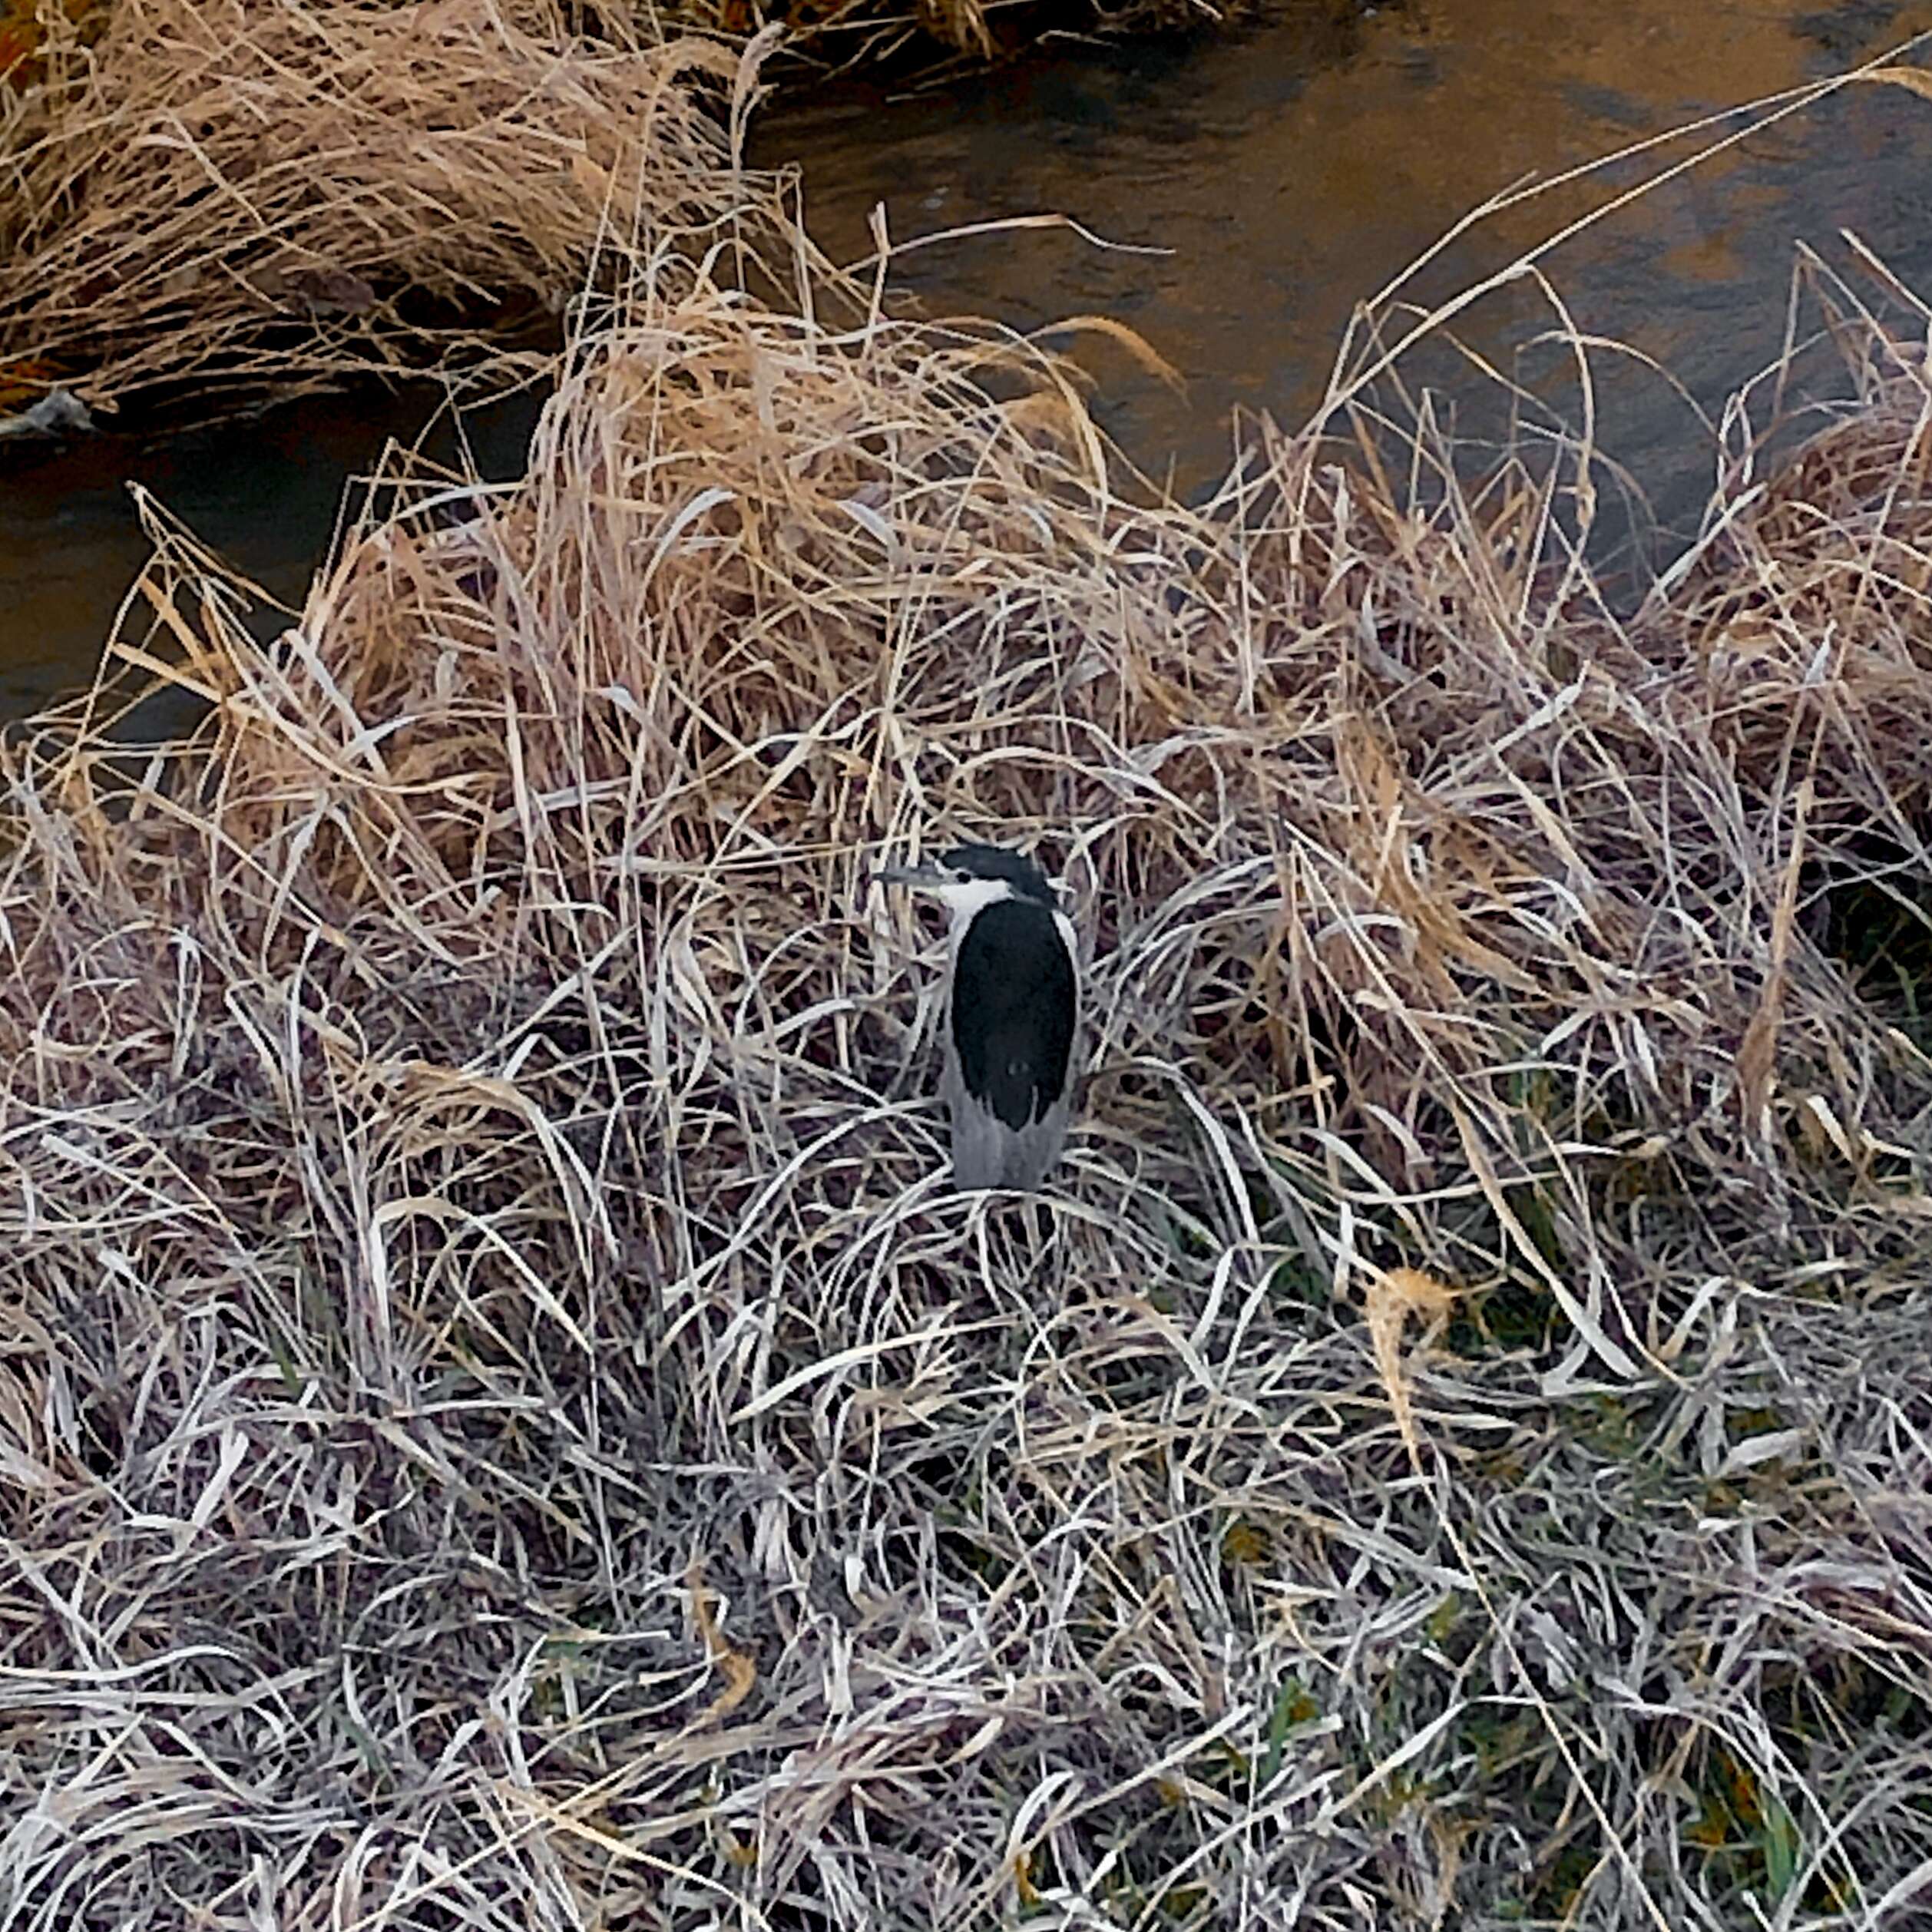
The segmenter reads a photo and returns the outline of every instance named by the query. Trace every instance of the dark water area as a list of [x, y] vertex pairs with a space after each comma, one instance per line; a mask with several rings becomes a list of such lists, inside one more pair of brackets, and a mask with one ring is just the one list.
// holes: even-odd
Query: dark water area
[[[1086, 313], [1127, 323], [1186, 377], [1178, 398], [1103, 339], [1075, 346], [1100, 383], [1100, 421], [1141, 466], [1198, 497], [1228, 468], [1231, 409], [1262, 409], [1293, 427], [1318, 406], [1351, 313], [1486, 198], [1531, 175], [1544, 178], [1710, 113], [1834, 74], [1932, 28], [1932, 0], [1901, 5], [1572, 0], [1421, 0], [1364, 15], [1325, 0], [1295, 0], [1268, 25], [1231, 38], [1050, 50], [1010, 69], [903, 96], [857, 84], [771, 104], [755, 131], [752, 160], [802, 166], [808, 220], [822, 246], [842, 262], [870, 254], [872, 210], [884, 203], [898, 280], [932, 313], [983, 313], [1025, 330]], [[1860, 84], [1808, 106], [1567, 242], [1543, 264], [1576, 329], [1633, 352], [1593, 352], [1600, 445], [1631, 472], [1666, 533], [1692, 524], [1713, 475], [1708, 412], [1778, 352], [1796, 241], [1846, 267], [1851, 230], [1910, 286], [1932, 292], [1932, 103], [1896, 88]], [[294, 601], [329, 546], [349, 479], [371, 468], [389, 437], [413, 440], [436, 405], [423, 393], [310, 399], [250, 422], [146, 442], [108, 435], [43, 451], [0, 446], [0, 716], [21, 714], [88, 677], [147, 550], [125, 485], [134, 480], [270, 594]], [[1406, 293], [1438, 303], [1685, 153], [1685, 144], [1515, 207], [1457, 240]], [[1536, 283], [1523, 279], [1492, 293], [1457, 323], [1462, 340], [1573, 423], [1581, 404], [1570, 352], [1533, 342], [1558, 319]], [[1500, 422], [1500, 392], [1445, 350], [1431, 349], [1412, 374], [1448, 391], [1465, 428]], [[465, 419], [486, 475], [514, 473], [534, 408], [522, 397]], [[908, 243], [959, 227], [1052, 211], [1121, 246], [1103, 249], [1060, 228]]]
[[442, 463], [472, 462], [491, 480], [520, 475], [541, 399], [520, 394], [455, 415], [428, 385], [392, 395], [309, 396], [251, 417], [188, 432], [137, 438], [106, 433], [37, 449], [0, 446], [0, 719], [22, 716], [90, 679], [121, 607], [151, 552], [127, 485], [144, 487], [162, 508], [274, 600], [296, 606], [329, 547], [352, 481], [370, 473], [390, 438], [416, 444]]
[[[1317, 409], [1352, 310], [1423, 255], [1483, 200], [1528, 177], [1550, 177], [1725, 109], [1843, 72], [1932, 27], [1932, 6], [1633, 0], [1614, 8], [1590, 0], [1424, 0], [1338, 22], [1317, 2], [1260, 35], [1180, 51], [1156, 45], [1059, 57], [931, 101], [860, 96], [806, 104], [764, 124], [759, 158], [799, 157], [814, 232], [840, 260], [869, 255], [868, 211], [885, 202], [895, 249], [949, 227], [1052, 209], [1075, 217], [1107, 242], [1169, 253], [1109, 252], [1060, 232], [1022, 232], [912, 246], [895, 266], [933, 309], [973, 307], [1026, 329], [1095, 311], [1129, 323], [1187, 378], [1184, 399], [1138, 371], [1125, 352], [1080, 344], [1075, 352], [1102, 379], [1101, 422], [1139, 460], [1196, 496], [1227, 470], [1229, 411], [1242, 405], [1298, 427]], [[1932, 215], [1921, 189], [1932, 155], [1932, 104], [1894, 87], [1844, 88], [1668, 183], [1559, 248], [1543, 265], [1580, 332], [1620, 343], [1667, 371], [1709, 412], [1779, 352], [1797, 240], [1844, 264], [1852, 230], [1909, 285], [1932, 291]], [[1666, 525], [1695, 517], [1713, 477], [1709, 432], [1669, 382], [1628, 356], [1593, 355], [1601, 444], [1632, 469]], [[1457, 241], [1404, 293], [1439, 303], [1727, 130], [1718, 128], [1518, 206]], [[1560, 316], [1530, 280], [1490, 295], [1457, 326], [1463, 340], [1576, 422], [1581, 414], [1571, 352], [1557, 346], [1517, 356]], [[1471, 426], [1501, 419], [1498, 394], [1447, 351], [1421, 358], [1416, 375], [1448, 385]]]

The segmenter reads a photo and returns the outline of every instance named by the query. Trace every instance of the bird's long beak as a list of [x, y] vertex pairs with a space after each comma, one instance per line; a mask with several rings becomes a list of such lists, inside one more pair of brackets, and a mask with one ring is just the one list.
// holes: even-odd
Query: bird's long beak
[[878, 885], [895, 885], [933, 890], [945, 882], [936, 865], [929, 862], [915, 867], [896, 867], [884, 868], [872, 875], [872, 883]]

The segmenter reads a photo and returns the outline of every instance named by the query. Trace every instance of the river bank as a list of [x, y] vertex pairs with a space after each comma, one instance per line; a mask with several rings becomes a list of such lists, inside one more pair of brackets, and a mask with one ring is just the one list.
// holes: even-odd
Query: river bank
[[[96, 690], [0, 737], [0, 1506], [17, 1606], [5, 1637], [9, 1904], [25, 1924], [943, 1926], [1903, 1924], [1932, 1871], [1927, 1206], [1932, 1149], [1927, 388], [1910, 301], [1877, 276], [1805, 292], [1788, 369], [1728, 412], [1703, 531], [1633, 608], [1603, 591], [1583, 540], [1609, 477], [1591, 444], [1532, 425], [1501, 450], [1464, 447], [1395, 364], [1302, 435], [1252, 418], [1220, 483], [1191, 503], [1133, 474], [1098, 432], [1088, 376], [1009, 329], [914, 318], [825, 260], [696, 124], [667, 108], [699, 186], [644, 206], [571, 332], [514, 475], [395, 454], [293, 608], [279, 611], [151, 500], [151, 553]], [[878, 864], [957, 832], [1040, 843], [1071, 885], [1090, 958], [1081, 1122], [1053, 1194], [1029, 1204], [948, 1194], [931, 1087], [937, 936], [867, 889]], [[180, 696], [183, 736], [144, 745], [115, 707]], [[1786, 418], [1828, 354], [1843, 402]]]

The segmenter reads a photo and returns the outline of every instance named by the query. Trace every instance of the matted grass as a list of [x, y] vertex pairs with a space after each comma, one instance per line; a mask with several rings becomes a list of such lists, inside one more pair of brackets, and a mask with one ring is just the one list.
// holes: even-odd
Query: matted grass
[[[990, 331], [774, 312], [661, 244], [581, 326], [520, 484], [491, 488], [397, 462], [299, 612], [280, 621], [155, 510], [156, 557], [108, 670], [187, 686], [211, 707], [194, 737], [151, 759], [115, 742], [108, 690], [0, 749], [0, 1333], [6, 1906], [21, 1926], [1900, 1926], [1932, 1886], [1930, 1060], [1910, 999], [1851, 947], [1905, 957], [1859, 892], [1924, 908], [1932, 535], [1923, 372], [1865, 329], [1867, 405], [1765, 485], [1736, 465], [1700, 551], [1633, 620], [1613, 620], [1569, 545], [1570, 454], [1465, 485], [1430, 435], [1355, 411], [1356, 450], [1260, 429], [1218, 499], [1195, 513], [1117, 477], [1064, 368]], [[864, 885], [875, 863], [953, 832], [1045, 841], [1074, 883], [1092, 958], [1084, 1117], [1054, 1192], [1030, 1203], [950, 1194], [934, 1103], [935, 935]]]
[[45, 49], [45, 76], [24, 91], [0, 86], [0, 375], [16, 387], [58, 381], [97, 411], [167, 388], [220, 406], [360, 374], [452, 370], [509, 346], [503, 332], [561, 309], [593, 273], [604, 235], [727, 237], [763, 245], [772, 232], [772, 182], [739, 167], [736, 150], [758, 59], [696, 36], [620, 48], [572, 37], [550, 0], [116, 0], [91, 41], [72, 28]]
[[[763, 63], [781, 50], [791, 71], [888, 65], [917, 48], [983, 61], [1016, 39], [992, 25], [999, 0], [872, 0], [776, 12], [728, 0], [597, 6], [544, 0], [21, 0], [0, 22], [0, 425], [61, 389], [95, 413], [164, 399], [220, 412], [358, 376], [466, 373], [514, 380], [518, 342], [556, 335], [552, 316], [595, 275], [607, 237], [770, 246], [777, 184], [741, 167], [740, 147]], [[1055, 25], [1125, 32], [1220, 21], [1208, 0], [1129, 0], [1123, 8], [1035, 11], [1020, 41]]]

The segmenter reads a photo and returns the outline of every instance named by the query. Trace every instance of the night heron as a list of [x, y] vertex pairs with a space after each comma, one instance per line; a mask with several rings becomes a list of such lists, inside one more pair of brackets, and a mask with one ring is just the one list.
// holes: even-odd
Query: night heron
[[920, 867], [883, 870], [877, 879], [930, 892], [946, 905], [951, 921], [942, 1090], [950, 1112], [954, 1180], [961, 1189], [1038, 1188], [1059, 1155], [1072, 1116], [1073, 1051], [1079, 1001], [1076, 935], [1046, 875], [1032, 859], [1016, 852], [975, 843], [961, 846]]

